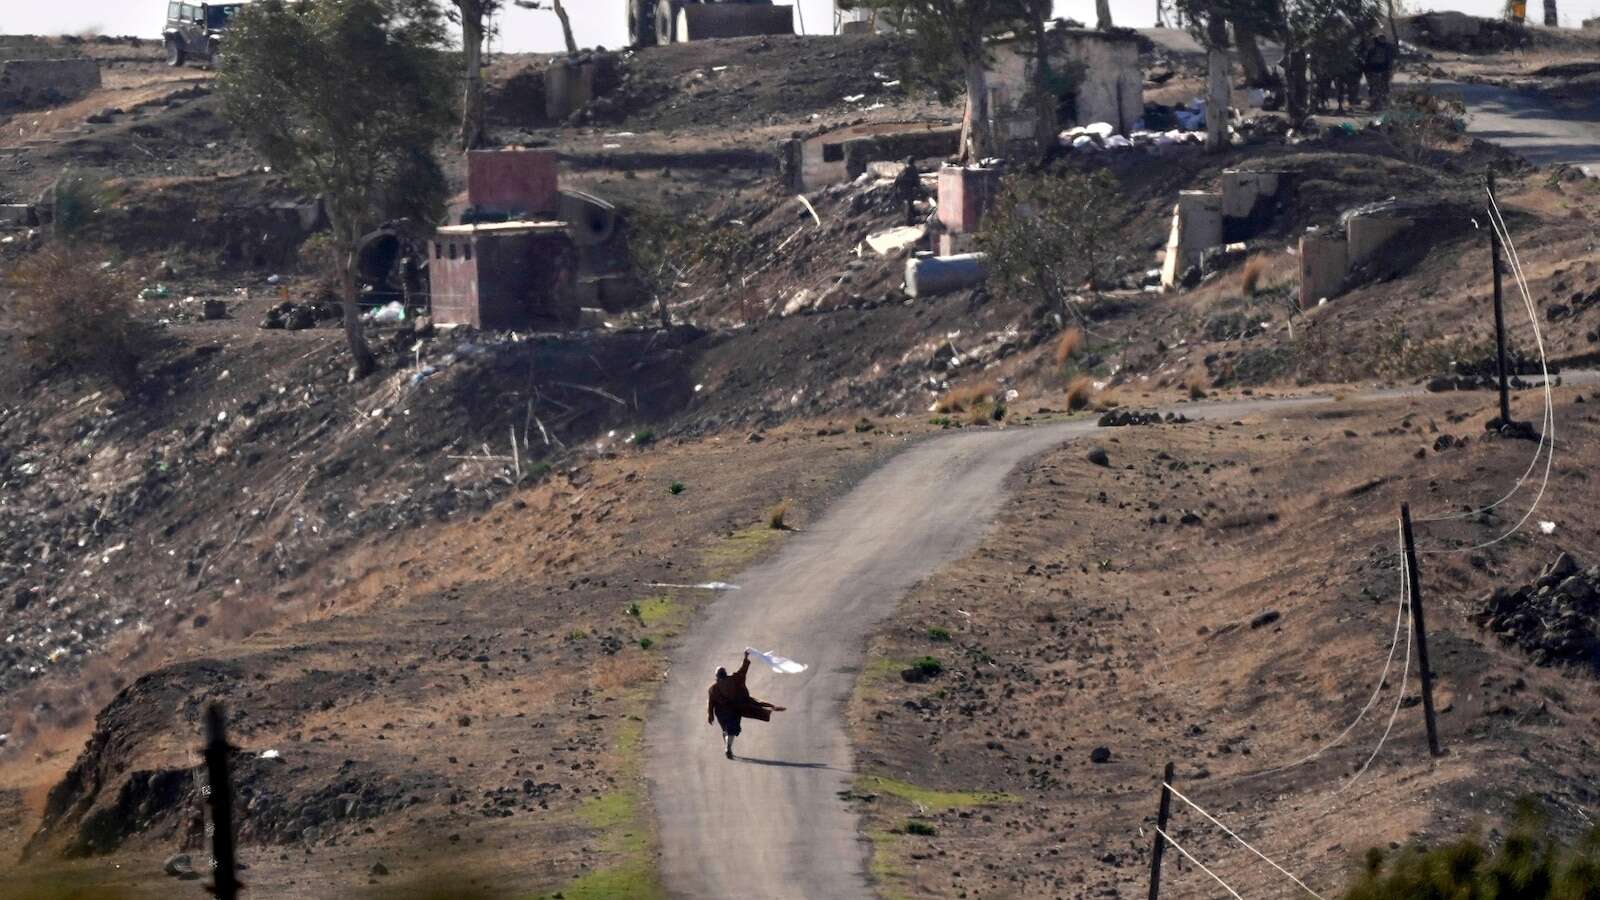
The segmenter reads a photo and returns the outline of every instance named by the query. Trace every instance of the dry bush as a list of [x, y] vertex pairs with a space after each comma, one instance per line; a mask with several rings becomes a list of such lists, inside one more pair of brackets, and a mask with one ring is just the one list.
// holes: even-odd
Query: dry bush
[[1188, 397], [1192, 400], [1204, 399], [1207, 395], [1205, 380], [1203, 376], [1196, 374], [1188, 378], [1185, 385]]
[[137, 367], [150, 334], [133, 316], [134, 287], [124, 276], [100, 264], [104, 254], [75, 246], [50, 245], [18, 263], [7, 281], [16, 294], [8, 312], [23, 334], [24, 352], [46, 370], [84, 371], [107, 377], [126, 393], [137, 385]]
[[982, 404], [995, 402], [1001, 395], [998, 385], [990, 380], [952, 388], [935, 404], [935, 412], [947, 414], [954, 412], [961, 412]]
[[1069, 382], [1066, 392], [1068, 410], [1074, 412], [1081, 410], [1087, 407], [1093, 393], [1093, 386], [1092, 379], [1084, 375], [1079, 375]]
[[1249, 258], [1243, 266], [1241, 284], [1243, 293], [1247, 296], [1254, 296], [1257, 292], [1262, 279], [1268, 269], [1268, 261], [1266, 257], [1261, 255], [1256, 255]]
[[787, 501], [781, 501], [771, 508], [767, 515], [767, 523], [769, 528], [775, 530], [784, 530], [787, 528], [786, 521], [786, 517], [789, 507]]
[[1072, 327], [1062, 332], [1057, 342], [1054, 353], [1055, 366], [1059, 369], [1064, 369], [1070, 360], [1083, 345], [1083, 332], [1078, 327]]

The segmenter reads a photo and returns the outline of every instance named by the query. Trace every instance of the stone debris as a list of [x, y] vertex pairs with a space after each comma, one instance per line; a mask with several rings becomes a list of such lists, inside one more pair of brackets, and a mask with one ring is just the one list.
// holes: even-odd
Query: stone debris
[[1476, 624], [1497, 634], [1502, 641], [1520, 647], [1540, 666], [1571, 666], [1600, 678], [1600, 565], [1582, 569], [1574, 557], [1564, 551], [1534, 582], [1514, 589], [1502, 587], [1482, 598], [1472, 619]]

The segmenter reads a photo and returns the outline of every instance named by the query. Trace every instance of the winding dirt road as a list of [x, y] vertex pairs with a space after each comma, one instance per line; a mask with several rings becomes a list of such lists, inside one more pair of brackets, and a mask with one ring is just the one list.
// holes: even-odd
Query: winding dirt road
[[[724, 594], [700, 616], [675, 654], [668, 683], [646, 727], [647, 769], [661, 840], [663, 878], [671, 894], [684, 897], [847, 898], [871, 896], [866, 873], [867, 849], [858, 831], [858, 818], [838, 796], [854, 778], [852, 754], [841, 715], [862, 662], [866, 638], [912, 585], [974, 547], [1005, 501], [1004, 480], [1018, 464], [1057, 445], [1101, 430], [1091, 420], [1034, 427], [962, 432], [917, 443], [868, 476], [808, 530], [790, 538], [776, 556], [734, 579], [743, 589]], [[725, 760], [719, 729], [706, 723], [706, 690], [717, 666], [735, 667], [746, 645], [775, 651], [811, 665], [802, 675], [776, 675], [753, 666], [749, 680], [755, 696], [790, 708], [767, 724], [753, 722], [735, 744], [736, 760]], [[1188, 417], [1225, 418], [1328, 402], [1320, 397], [1185, 406]]]

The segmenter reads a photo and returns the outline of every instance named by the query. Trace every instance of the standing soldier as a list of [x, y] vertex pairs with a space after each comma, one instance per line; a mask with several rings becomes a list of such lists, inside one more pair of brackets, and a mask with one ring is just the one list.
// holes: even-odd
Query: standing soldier
[[893, 185], [895, 195], [905, 203], [906, 213], [906, 225], [916, 225], [915, 203], [924, 197], [920, 174], [916, 166], [914, 157], [909, 156], [905, 159], [903, 169], [896, 178]]
[[1386, 34], [1380, 33], [1372, 40], [1363, 62], [1363, 69], [1367, 82], [1373, 110], [1381, 109], [1387, 105], [1390, 85], [1397, 56], [1396, 49], [1390, 42]]

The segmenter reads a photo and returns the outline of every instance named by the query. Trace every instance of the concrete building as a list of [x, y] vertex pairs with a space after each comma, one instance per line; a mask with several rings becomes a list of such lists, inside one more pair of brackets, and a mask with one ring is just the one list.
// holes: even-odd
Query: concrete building
[[508, 330], [570, 327], [581, 321], [584, 307], [616, 312], [637, 304], [642, 296], [628, 273], [625, 238], [616, 210], [603, 200], [581, 192], [560, 190], [556, 152], [540, 149], [471, 151], [468, 157], [468, 204], [462, 223], [439, 228], [428, 245], [431, 310], [437, 324]]
[[[1105, 31], [1057, 27], [1050, 30], [1050, 68], [1061, 93], [1053, 99], [1060, 128], [1103, 122], [1111, 124], [1118, 133], [1129, 134], [1143, 115], [1144, 72], [1139, 59], [1139, 38], [1135, 32], [1120, 30]], [[1045, 136], [1036, 135], [1037, 119], [1033, 98], [1037, 56], [1032, 40], [1019, 36], [1005, 36], [992, 41], [993, 61], [988, 71], [989, 111], [994, 134], [1002, 145], [1014, 142], [1036, 143]]]
[[794, 190], [808, 192], [832, 184], [852, 180], [866, 171], [869, 163], [877, 161], [902, 161], [909, 156], [920, 160], [953, 156], [959, 149], [960, 127], [937, 123], [888, 122], [859, 124], [818, 130], [806, 136], [785, 140], [779, 147], [780, 164], [787, 181]]

